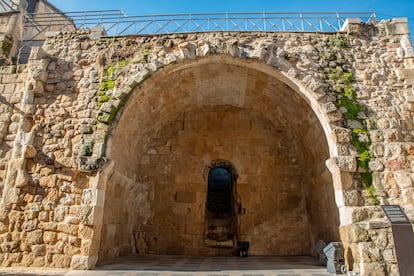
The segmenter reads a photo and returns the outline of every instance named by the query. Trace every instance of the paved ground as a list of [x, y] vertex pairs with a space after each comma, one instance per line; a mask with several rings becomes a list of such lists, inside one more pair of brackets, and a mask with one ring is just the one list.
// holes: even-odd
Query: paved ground
[[289, 257], [255, 256], [246, 258], [230, 257], [193, 257], [171, 256], [132, 256], [119, 259], [112, 262], [100, 265], [93, 271], [44, 270], [20, 269], [0, 269], [0, 275], [19, 275], [32, 276], [39, 275], [70, 276], [158, 276], [260, 276], [330, 276], [325, 267], [319, 266], [314, 258], [308, 257]]

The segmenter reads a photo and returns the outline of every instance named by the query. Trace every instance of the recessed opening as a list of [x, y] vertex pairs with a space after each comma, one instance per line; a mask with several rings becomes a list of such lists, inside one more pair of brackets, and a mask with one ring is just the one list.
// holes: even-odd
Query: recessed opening
[[234, 213], [235, 207], [235, 179], [236, 179], [234, 171], [231, 165], [224, 163], [219, 163], [211, 168], [208, 175], [206, 207], [205, 216], [206, 223], [205, 238], [205, 245], [213, 247], [223, 247], [234, 248], [237, 237], [237, 214]]
[[223, 167], [215, 167], [210, 170], [208, 177], [208, 188], [206, 210], [206, 214], [208, 218], [225, 218], [233, 216], [233, 208], [232, 204], [233, 200], [233, 192], [232, 190], [233, 186], [231, 172], [227, 169]]
[[105, 189], [106, 200], [99, 259], [103, 261], [135, 251], [141, 254], [221, 255], [236, 254], [238, 241], [249, 241], [249, 255], [310, 255], [318, 239], [327, 242], [338, 240], [338, 219], [331, 176], [324, 163], [329, 157], [329, 151], [320, 122], [307, 103], [299, 94], [276, 77], [242, 64], [233, 64], [233, 59], [224, 61], [221, 55], [219, 60], [204, 63], [178, 70], [180, 65], [154, 75], [135, 91], [125, 106], [116, 129], [108, 145], [108, 157], [115, 162]]

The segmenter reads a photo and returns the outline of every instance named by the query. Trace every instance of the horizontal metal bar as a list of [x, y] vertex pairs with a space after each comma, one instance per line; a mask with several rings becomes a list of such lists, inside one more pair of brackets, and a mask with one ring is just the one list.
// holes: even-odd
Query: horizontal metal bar
[[[129, 16], [121, 10], [90, 10], [92, 11], [56, 12], [33, 13], [24, 15], [24, 44], [43, 36], [40, 34], [50, 30], [84, 29], [95, 27], [100, 27], [104, 28], [107, 36], [114, 36], [135, 34], [152, 35], [172, 33], [240, 31], [265, 32], [338, 32], [347, 18], [359, 18], [365, 22], [376, 22], [377, 18], [375, 12], [248, 12], [220, 12], [183, 14], [185, 13], [167, 14], [139, 15]], [[41, 33], [32, 33], [32, 29], [36, 29]]]

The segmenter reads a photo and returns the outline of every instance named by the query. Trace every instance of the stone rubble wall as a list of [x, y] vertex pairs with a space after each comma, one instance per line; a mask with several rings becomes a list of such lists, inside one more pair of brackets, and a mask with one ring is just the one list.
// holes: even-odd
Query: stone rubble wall
[[[329, 91], [330, 83], [322, 69], [328, 65], [319, 57], [325, 53], [317, 48], [318, 43], [330, 51], [329, 42], [333, 34], [230, 33], [164, 35], [155, 37], [145, 36], [118, 38], [102, 38], [98, 31], [81, 31], [72, 33], [52, 33], [43, 47], [33, 50], [27, 67], [19, 67], [16, 74], [12, 67], [4, 67], [0, 82], [1, 104], [0, 124], [1, 144], [0, 180], [2, 187], [0, 227], [0, 261], [3, 266], [31, 266], [89, 268], [95, 264], [99, 249], [99, 230], [102, 225], [102, 205], [104, 194], [98, 186], [99, 171], [106, 162], [105, 153], [106, 138], [117, 115], [133, 89], [160, 68], [185, 61], [206, 58], [211, 55], [225, 55], [267, 64], [283, 72], [286, 76], [310, 90], [328, 117], [337, 147], [338, 156], [331, 160], [341, 173], [341, 187], [335, 187], [341, 218], [341, 235], [353, 262], [352, 268], [364, 275], [373, 275], [370, 270], [394, 273], [396, 268], [389, 225], [371, 223], [372, 218], [384, 222], [383, 215], [377, 212], [355, 219], [360, 210], [366, 210], [361, 185], [352, 179], [357, 170], [356, 163], [357, 152], [350, 144], [350, 135], [340, 109], [333, 104], [336, 99]], [[372, 144], [371, 149], [372, 159], [370, 164], [376, 195], [382, 204], [402, 204], [412, 220], [414, 216], [414, 188], [413, 184], [414, 148], [413, 104], [414, 100], [414, 56], [407, 32], [401, 32], [397, 22], [382, 22], [374, 27], [370, 25], [351, 26], [345, 40], [349, 47], [341, 50], [337, 54], [345, 69], [351, 69], [355, 79], [354, 85], [360, 100], [371, 111], [366, 116]]]

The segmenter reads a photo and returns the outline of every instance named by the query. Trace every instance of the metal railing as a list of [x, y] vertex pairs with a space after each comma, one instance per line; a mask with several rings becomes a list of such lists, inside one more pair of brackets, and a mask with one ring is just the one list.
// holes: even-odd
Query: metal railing
[[347, 18], [359, 18], [364, 22], [376, 22], [376, 14], [373, 12], [327, 12], [323, 13], [309, 12], [300, 12], [296, 13], [286, 12], [240, 13], [206, 13], [184, 14], [165, 14], [134, 16], [128, 16], [121, 10], [107, 10], [103, 11], [68, 12], [63, 15], [62, 13], [43, 13], [29, 14], [25, 15], [25, 26], [28, 27], [36, 25], [38, 29], [49, 30], [55, 30], [64, 29], [69, 25], [73, 25], [78, 29], [82, 29], [96, 27], [100, 27], [104, 28], [108, 36], [116, 36], [132, 34], [142, 34], [147, 35], [173, 33], [208, 32], [235, 31], [280, 32], [338, 32]]
[[165, 14], [134, 16], [128, 16], [121, 10], [95, 10], [97, 11], [67, 12], [27, 13], [23, 15], [24, 29], [18, 49], [18, 63], [26, 63], [32, 47], [42, 45], [48, 31], [69, 31], [99, 27], [103, 28], [107, 36], [136, 35], [155, 35], [173, 33], [221, 32], [225, 31], [252, 32], [339, 32], [342, 26], [347, 18], [359, 18], [364, 22], [376, 22], [376, 16], [375, 12], [327, 12], [323, 13], [309, 12], [301, 12], [295, 13], [289, 12], [237, 13], [205, 13], [183, 14]]
[[14, 13], [19, 12], [19, 7], [18, 3], [17, 3], [13, 0], [0, 0], [0, 15], [3, 14]]

